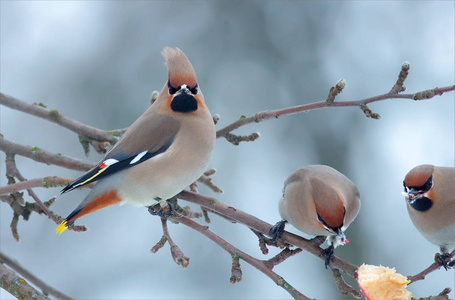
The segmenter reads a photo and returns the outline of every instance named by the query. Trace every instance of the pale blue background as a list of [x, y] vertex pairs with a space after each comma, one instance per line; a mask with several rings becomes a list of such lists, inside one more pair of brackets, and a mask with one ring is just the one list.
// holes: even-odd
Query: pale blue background
[[[405, 84], [409, 92], [454, 84], [454, 1], [319, 2], [311, 1], [94, 1], [29, 2], [1, 1], [1, 91], [28, 102], [41, 102], [67, 116], [102, 129], [122, 128], [132, 123], [148, 106], [151, 91], [161, 89], [168, 76], [160, 52], [164, 46], [178, 46], [187, 54], [194, 66], [211, 112], [220, 114], [219, 129], [243, 115], [323, 100], [332, 85], [344, 77], [348, 86], [336, 101], [355, 100], [388, 92], [395, 82], [402, 63], [411, 62], [410, 74]], [[365, 118], [359, 108], [331, 108], [292, 115], [244, 127], [234, 133], [248, 134], [254, 131], [262, 133], [260, 140], [235, 147], [220, 138], [210, 166], [219, 170], [213, 180], [226, 191], [221, 197], [200, 186], [200, 191], [271, 223], [278, 221], [277, 204], [285, 178], [299, 166], [318, 163], [331, 165], [350, 177], [358, 186], [362, 200], [361, 213], [346, 233], [351, 243], [336, 250], [338, 255], [356, 264], [366, 263], [389, 266], [406, 275], [418, 273], [429, 265], [437, 248], [424, 240], [411, 223], [401, 194], [403, 177], [412, 167], [424, 163], [454, 166], [454, 92], [428, 101], [392, 100], [371, 104], [369, 108], [383, 116], [379, 121]], [[66, 232], [61, 237], [55, 234], [56, 225], [41, 216], [33, 215], [29, 221], [19, 223], [20, 243], [14, 242], [9, 227], [13, 211], [1, 203], [1, 250], [18, 261], [47, 283], [78, 299], [282, 299], [290, 296], [261, 273], [242, 261], [243, 281], [234, 285], [229, 283], [231, 258], [210, 240], [184, 226], [170, 225], [171, 235], [191, 261], [186, 271], [173, 262], [167, 246], [154, 255], [148, 252], [161, 236], [160, 221], [142, 209], [115, 206], [84, 217], [79, 222], [91, 228], [87, 233]], [[7, 139], [84, 159], [77, 135], [49, 122], [1, 107], [1, 132]], [[278, 266], [275, 271], [308, 297], [320, 299], [341, 299], [330, 274], [320, 260], [307, 253], [302, 253]], [[249, 254], [262, 258], [255, 236], [245, 227], [212, 216], [211, 229]], [[454, 284], [454, 273], [441, 270], [408, 287], [418, 297], [433, 295]], [[39, 164], [18, 156], [17, 161], [22, 174], [29, 179], [52, 175], [77, 177], [80, 172]], [[65, 217], [83, 198], [88, 191], [76, 191], [60, 198], [51, 209]], [[59, 189], [36, 189], [44, 201], [59, 193]], [[6, 185], [3, 153], [0, 157], [0, 182]], [[97, 161], [102, 156], [91, 153], [90, 160]], [[2, 290], [1, 299], [10, 299]]]

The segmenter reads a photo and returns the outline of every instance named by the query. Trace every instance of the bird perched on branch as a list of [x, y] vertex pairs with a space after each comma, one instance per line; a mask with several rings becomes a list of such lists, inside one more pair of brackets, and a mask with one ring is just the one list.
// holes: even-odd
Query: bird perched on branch
[[151, 206], [174, 196], [199, 178], [206, 169], [211, 158], [216, 136], [215, 126], [210, 112], [205, 103], [203, 95], [198, 85], [196, 74], [192, 65], [185, 54], [180, 49], [167, 47], [162, 51], [168, 70], [168, 79], [159, 95], [150, 108], [131, 125], [118, 142], [95, 167], [67, 186], [61, 191], [64, 193], [92, 182], [97, 181], [94, 187], [82, 202], [55, 230], [60, 234], [77, 219], [92, 212], [117, 203], [126, 203], [136, 206]]
[[448, 251], [455, 248], [455, 168], [449, 167], [439, 167], [428, 164], [424, 164], [414, 168], [407, 173], [403, 182], [406, 201], [409, 215], [414, 225], [423, 236], [430, 242], [439, 246], [441, 253], [436, 255], [436, 261], [446, 268], [453, 266], [455, 261], [449, 262], [447, 261], [449, 257]]
[[292, 173], [285, 181], [283, 191], [283, 195], [279, 202], [279, 210], [282, 220], [272, 227], [270, 231], [273, 241], [280, 237], [284, 231], [285, 223], [288, 222], [301, 231], [310, 235], [325, 236], [329, 246], [320, 255], [326, 255], [325, 267], [328, 266], [333, 256], [333, 252], [336, 247], [349, 242], [346, 238], [344, 232], [357, 215], [360, 208], [360, 200], [359, 192], [355, 184], [342, 174], [336, 170], [328, 166], [322, 165], [311, 165], [301, 168]]

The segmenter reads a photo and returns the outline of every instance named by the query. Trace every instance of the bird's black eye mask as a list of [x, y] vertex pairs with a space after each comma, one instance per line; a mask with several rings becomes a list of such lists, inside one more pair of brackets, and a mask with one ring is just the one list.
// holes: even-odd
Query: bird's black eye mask
[[407, 192], [412, 189], [412, 190], [422, 192], [424, 193], [429, 191], [433, 185], [432, 176], [430, 176], [423, 186], [406, 186], [405, 182], [403, 181], [405, 192]]
[[170, 80], [168, 80], [168, 84], [169, 92], [170, 95], [173, 95], [178, 92], [187, 93], [187, 91], [191, 92], [194, 96], [195, 95], [198, 93], [198, 85], [196, 82], [196, 85], [192, 88], [191, 88], [186, 85], [185, 84], [180, 86], [177, 88], [173, 87], [170, 83]]

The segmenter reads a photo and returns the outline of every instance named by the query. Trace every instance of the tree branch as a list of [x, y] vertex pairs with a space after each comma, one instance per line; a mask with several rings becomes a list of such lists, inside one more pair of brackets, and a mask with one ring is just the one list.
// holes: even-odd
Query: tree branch
[[348, 107], [365, 105], [369, 103], [390, 99], [398, 98], [403, 99], [423, 100], [432, 98], [436, 95], [442, 95], [443, 93], [455, 90], [455, 85], [441, 88], [436, 88], [419, 92], [412, 94], [396, 94], [392, 91], [384, 94], [359, 100], [347, 101], [328, 103], [325, 101], [316, 102], [292, 107], [275, 110], [271, 110], [259, 112], [249, 117], [245, 117], [243, 116], [238, 120], [217, 131], [217, 138], [222, 137], [227, 137], [230, 132], [242, 126], [255, 122], [257, 123], [266, 120], [279, 117], [285, 115], [310, 111], [311, 110], [329, 107]]
[[[442, 266], [441, 264], [435, 261], [435, 262], [430, 265], [429, 267], [424, 270], [413, 276], [409, 276], [407, 277], [410, 281], [409, 285], [410, 284], [417, 281], [425, 279], [426, 275], [430, 274], [432, 272], [437, 270], [441, 268]], [[453, 250], [450, 254], [449, 258], [451, 259], [455, 257], [455, 250]]]
[[[187, 191], [183, 191], [176, 196], [176, 197], [202, 206], [215, 211], [227, 217], [245, 225], [265, 235], [269, 235], [269, 230], [273, 226], [255, 217], [233, 207], [227, 205], [213, 198]], [[323, 261], [325, 261], [325, 257], [320, 257], [322, 250], [320, 247], [316, 246], [312, 242], [301, 237], [285, 231], [282, 236], [283, 241], [295, 246], [303, 249], [317, 257]], [[342, 270], [350, 276], [355, 277], [356, 271], [358, 267], [335, 256], [334, 257], [329, 266]]]
[[43, 103], [35, 104], [31, 104], [0, 92], [0, 104], [19, 111], [53, 122], [74, 132], [79, 135], [88, 136], [99, 141], [109, 141], [112, 145], [117, 142], [118, 138], [121, 134], [120, 131], [105, 131], [84, 124], [70, 118], [63, 116], [58, 110], [49, 110]]
[[43, 150], [37, 147], [33, 147], [21, 145], [13, 142], [6, 139], [0, 134], [0, 150], [7, 154], [15, 154], [23, 156], [31, 159], [38, 162], [42, 163], [55, 165], [69, 169], [85, 171], [89, 169], [94, 166], [94, 163], [85, 161], [78, 159], [65, 156], [59, 153], [53, 153], [49, 151]]
[[2, 264], [0, 264], [0, 275], [2, 287], [19, 299], [48, 299], [48, 298], [32, 287], [23, 279], [19, 277], [12, 271], [7, 269], [3, 264], [7, 265], [13, 270], [17, 272], [23, 276], [33, 284], [38, 287], [47, 295], [52, 295], [63, 300], [71, 300], [71, 298], [59, 291], [48, 285], [6, 255], [0, 252], [0, 260]]
[[[0, 188], [0, 195], [9, 194], [15, 192], [13, 191], [17, 191], [39, 187], [48, 188], [61, 186], [65, 186], [70, 183], [74, 181], [74, 179], [54, 176], [47, 176], [49, 177], [39, 178], [33, 179], [1, 187]], [[88, 184], [80, 188], [91, 188], [95, 184]]]
[[211, 231], [209, 230], [207, 226], [203, 226], [192, 220], [185, 217], [175, 216], [171, 218], [201, 233], [213, 241], [226, 251], [233, 256], [237, 256], [257, 269], [266, 275], [274, 281], [278, 285], [284, 289], [292, 296], [296, 299], [310, 300], [309, 298], [302, 294], [294, 288], [281, 277], [271, 270], [265, 264], [258, 260], [250, 256], [239, 249], [230, 244], [226, 241]]

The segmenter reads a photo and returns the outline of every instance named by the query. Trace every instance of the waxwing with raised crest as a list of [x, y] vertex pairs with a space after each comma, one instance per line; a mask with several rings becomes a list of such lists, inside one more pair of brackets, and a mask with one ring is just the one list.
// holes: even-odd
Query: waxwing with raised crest
[[[408, 172], [403, 182], [404, 188], [404, 195], [406, 199], [407, 209], [410, 217], [414, 225], [423, 236], [430, 242], [439, 246], [442, 254], [447, 254], [448, 251], [455, 248], [455, 168], [451, 167], [439, 167], [428, 164], [424, 164], [415, 167]], [[442, 265], [445, 262], [441, 261]]]
[[57, 232], [61, 233], [78, 218], [105, 207], [118, 203], [125, 203], [137, 206], [150, 206], [174, 196], [199, 178], [206, 169], [211, 158], [214, 147], [216, 135], [215, 126], [210, 112], [205, 103], [203, 95], [198, 85], [196, 74], [192, 65], [185, 54], [180, 49], [167, 47], [162, 51], [168, 70], [168, 80], [154, 103], [132, 124], [115, 145], [96, 166], [63, 189], [62, 194], [95, 181], [95, 185], [83, 201], [57, 228]]
[[360, 199], [359, 192], [355, 184], [342, 174], [336, 170], [328, 166], [322, 165], [310, 165], [298, 169], [287, 178], [284, 184], [283, 195], [279, 202], [279, 210], [282, 220], [272, 227], [270, 233], [274, 240], [280, 237], [284, 229], [285, 223], [288, 222], [301, 231], [309, 235], [326, 236], [329, 246], [324, 252], [326, 255], [326, 267], [327, 267], [333, 255], [333, 251], [337, 246], [342, 245], [348, 242], [345, 236], [344, 232], [355, 218], [359, 212], [360, 206]]

